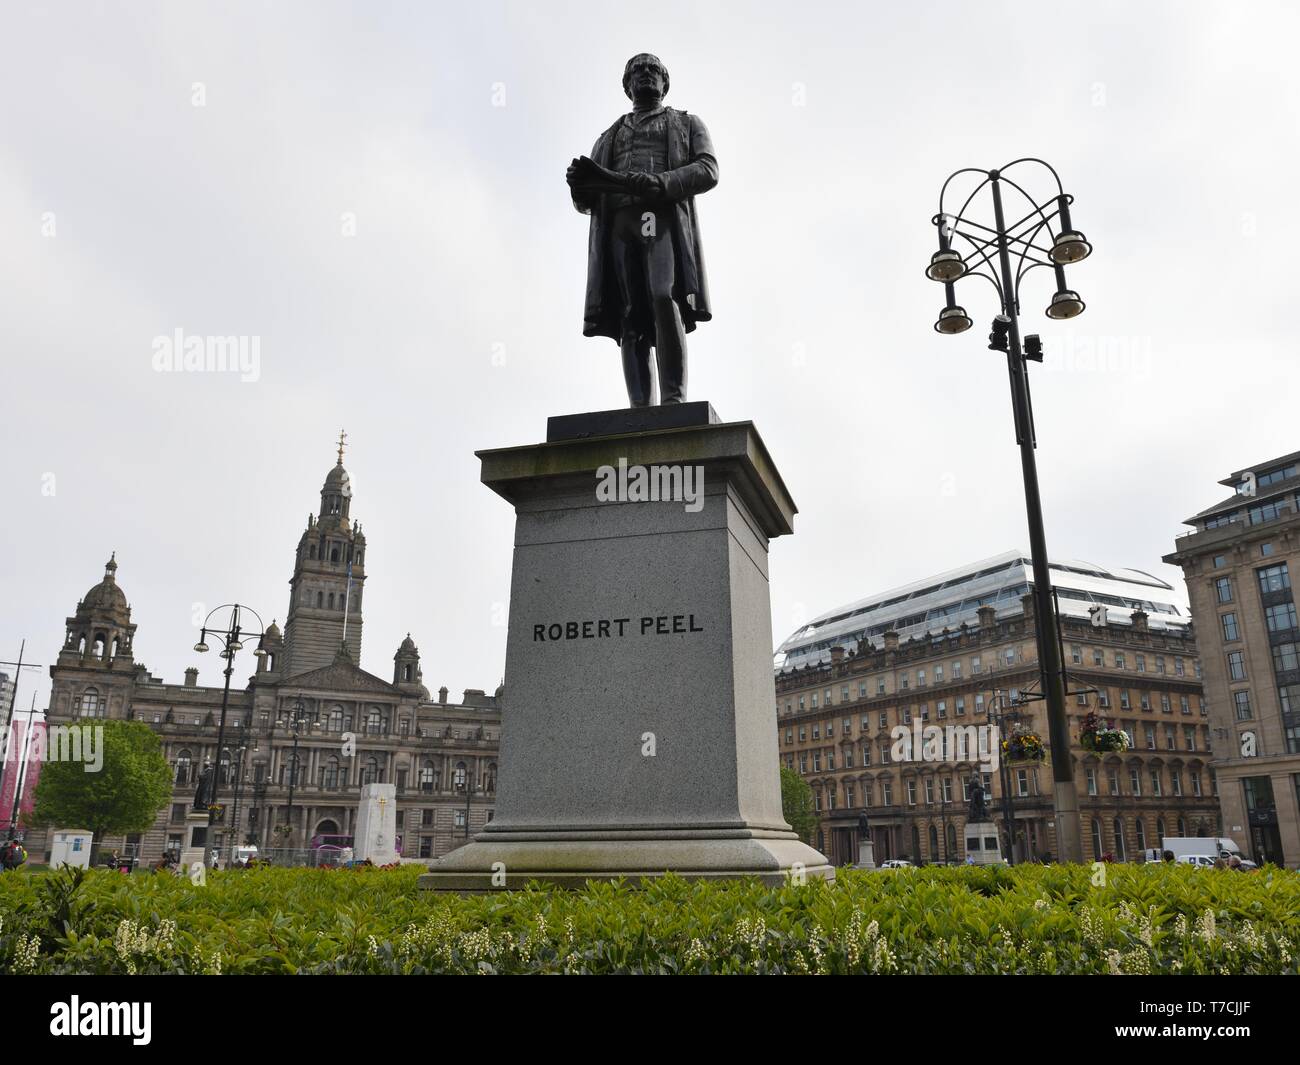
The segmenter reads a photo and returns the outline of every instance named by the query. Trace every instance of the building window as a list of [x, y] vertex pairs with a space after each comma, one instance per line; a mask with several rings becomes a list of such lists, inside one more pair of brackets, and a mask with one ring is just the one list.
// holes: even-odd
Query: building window
[[1115, 661], [1115, 668], [1121, 670], [1126, 669], [1126, 658], [1124, 653], [1116, 651], [1114, 655]]
[[1191, 714], [1190, 701], [1188, 695], [1182, 695], [1180, 698], [1180, 713], [1187, 715]]
[[1083, 658], [1081, 645], [1075, 644], [1071, 646], [1071, 661], [1075, 664], [1082, 664]]
[[1244, 653], [1240, 651], [1229, 652], [1227, 656], [1229, 679], [1233, 681], [1240, 681], [1246, 679], [1246, 668], [1244, 662]]
[[1184, 738], [1185, 746], [1188, 751], [1196, 751], [1196, 728], [1193, 726], [1183, 726]]
[[914, 779], [909, 779], [906, 784], [907, 796], [908, 805], [916, 805], [916, 785]]
[[1104, 688], [1098, 690], [1098, 700], [1100, 708], [1109, 708], [1110, 704], [1109, 690]]
[[1146, 673], [1146, 666], [1145, 655], [1141, 653], [1137, 653], [1135, 657], [1136, 659], [1136, 668], [1138, 672]]
[[1286, 562], [1258, 570], [1257, 577], [1261, 594], [1267, 594], [1291, 589], [1288, 568]]
[[1213, 559], [1213, 567], [1217, 569], [1222, 568], [1226, 565], [1226, 557], [1222, 555], [1216, 555]]
[[1110, 795], [1117, 796], [1121, 794], [1120, 785], [1119, 770], [1111, 768], [1108, 772], [1108, 791]]
[[1295, 604], [1291, 601], [1287, 603], [1266, 607], [1265, 612], [1266, 624], [1269, 632], [1277, 633], [1288, 632], [1297, 629], [1297, 617]]
[[1180, 657], [1176, 657], [1174, 661], [1175, 667], [1175, 675], [1180, 677], [1185, 675], [1185, 669], [1184, 660]]
[[1161, 789], [1161, 783], [1160, 770], [1153, 768], [1149, 771], [1151, 786], [1151, 794], [1157, 798], [1162, 794]]
[[1140, 696], [1140, 706], [1143, 711], [1148, 711], [1151, 709], [1150, 696], [1148, 692], [1142, 692]]
[[1236, 614], [1230, 613], [1219, 615], [1219, 624], [1221, 624], [1223, 629], [1223, 640], [1229, 644], [1243, 637], [1240, 632], [1236, 623]]
[[78, 712], [80, 717], [104, 717], [98, 691], [95, 687], [89, 687], [82, 692], [79, 702]]
[[1216, 595], [1218, 603], [1229, 603], [1233, 601], [1231, 579], [1227, 576], [1216, 579], [1215, 583]]
[[419, 843], [419, 858], [431, 858], [433, 853], [433, 838], [430, 836], [421, 836]]
[[1171, 701], [1169, 695], [1166, 693], [1161, 693], [1161, 707], [1162, 713], [1171, 713]]
[[1104, 653], [1102, 649], [1094, 648], [1092, 654], [1094, 666], [1100, 667], [1104, 667]]
[[884, 806], [892, 806], [892, 783], [889, 779], [881, 782], [882, 802]]
[[1093, 839], [1094, 857], [1095, 861], [1100, 862], [1104, 853], [1103, 848], [1101, 828], [1101, 822], [1094, 817], [1091, 822], [1092, 835]]
[[1156, 749], [1155, 734], [1154, 728], [1147, 726], [1145, 730], [1146, 748], [1152, 750]]
[[1086, 769], [1087, 789], [1088, 796], [1094, 796], [1098, 795], [1096, 769], [1090, 767]]
[[1292, 642], [1277, 644], [1272, 649], [1274, 670], [1279, 673], [1293, 671], [1300, 669], [1300, 644]]

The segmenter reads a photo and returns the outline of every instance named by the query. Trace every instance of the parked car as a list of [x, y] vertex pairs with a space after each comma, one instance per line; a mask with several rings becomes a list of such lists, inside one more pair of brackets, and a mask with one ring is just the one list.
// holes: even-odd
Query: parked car
[[891, 859], [883, 862], [880, 867], [883, 869], [912, 868], [914, 864], [909, 861], [904, 859]]

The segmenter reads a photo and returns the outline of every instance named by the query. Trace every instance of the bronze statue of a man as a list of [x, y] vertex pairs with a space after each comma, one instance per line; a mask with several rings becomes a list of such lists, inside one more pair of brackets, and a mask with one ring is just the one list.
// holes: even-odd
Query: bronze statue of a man
[[719, 171], [707, 127], [698, 117], [663, 105], [669, 86], [668, 71], [656, 56], [640, 53], [626, 63], [623, 87], [634, 107], [598, 137], [590, 157], [575, 158], [565, 174], [576, 209], [591, 216], [589, 240], [584, 336], [607, 336], [619, 343], [630, 407], [649, 406], [653, 393], [649, 359], [651, 346], [655, 351], [661, 404], [686, 401], [686, 333], [711, 317], [694, 197], [716, 186]]

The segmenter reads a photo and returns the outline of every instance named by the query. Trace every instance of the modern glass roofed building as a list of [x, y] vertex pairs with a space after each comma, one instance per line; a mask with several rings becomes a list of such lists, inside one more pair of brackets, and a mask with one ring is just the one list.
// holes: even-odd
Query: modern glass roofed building
[[[979, 608], [992, 605], [1002, 615], [1022, 612], [1021, 599], [1034, 585], [1028, 552], [1009, 551], [999, 555], [842, 606], [811, 621], [789, 636], [776, 651], [774, 665], [778, 672], [826, 660], [836, 645], [855, 652], [864, 639], [878, 649], [887, 630], [897, 632], [901, 640], [976, 623]], [[1149, 574], [1135, 569], [1108, 570], [1091, 563], [1071, 560], [1049, 563], [1062, 615], [1087, 618], [1098, 608], [1108, 608], [1107, 624], [1128, 625], [1134, 610], [1144, 611], [1151, 628], [1187, 628], [1191, 619], [1186, 609], [1175, 604], [1173, 586]]]

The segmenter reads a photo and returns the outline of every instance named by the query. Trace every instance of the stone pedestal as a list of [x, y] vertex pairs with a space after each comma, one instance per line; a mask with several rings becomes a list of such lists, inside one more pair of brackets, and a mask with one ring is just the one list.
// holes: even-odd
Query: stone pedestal
[[854, 867], [860, 869], [876, 869], [876, 864], [874, 861], [874, 848], [873, 841], [869, 838], [864, 838], [859, 841], [858, 846], [858, 857]]
[[589, 879], [654, 878], [669, 870], [689, 878], [756, 876], [775, 884], [789, 876], [834, 877], [826, 858], [800, 841], [783, 819], [780, 797], [768, 575], [768, 540], [790, 532], [795, 507], [752, 422], [720, 423], [708, 403], [552, 418], [546, 444], [480, 452], [483, 482], [515, 506], [516, 524], [495, 819], [469, 844], [436, 861], [419, 881], [424, 888], [465, 891], [520, 887], [532, 880], [577, 886]]
[[356, 861], [370, 860], [374, 865], [386, 865], [397, 861], [396, 840], [396, 789], [394, 784], [366, 784], [362, 789], [354, 836], [353, 856]]
[[1000, 849], [1000, 836], [997, 826], [992, 822], [973, 822], [967, 824], [965, 830], [966, 853], [977, 865], [992, 864], [1004, 864], [1004, 859]]
[[208, 811], [197, 811], [191, 810], [187, 812], [184, 837], [185, 845], [181, 854], [179, 863], [182, 868], [189, 869], [195, 861], [201, 863], [206, 867], [210, 865], [210, 854], [212, 843], [208, 840], [209, 816]]

